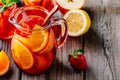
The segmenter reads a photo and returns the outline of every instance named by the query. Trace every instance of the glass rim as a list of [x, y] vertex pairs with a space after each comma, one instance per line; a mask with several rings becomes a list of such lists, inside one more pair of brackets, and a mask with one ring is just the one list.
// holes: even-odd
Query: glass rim
[[17, 17], [22, 13], [25, 11], [29, 10], [33, 10], [33, 9], [42, 11], [48, 15], [49, 15], [49, 11], [43, 7], [41, 6], [28, 6], [30, 7], [27, 6], [25, 7], [19, 7], [21, 8], [14, 10], [16, 11], [12, 11], [11, 15], [10, 13], [9, 22], [10, 22], [14, 25], [15, 25], [16, 28], [20, 30], [20, 29], [29, 31], [32, 32], [30, 31], [34, 32], [35, 31], [48, 29], [50, 26], [47, 25], [50, 23], [50, 19], [49, 21], [46, 25], [45, 24], [43, 28], [36, 29], [34, 30], [30, 30], [29, 28], [29, 30], [21, 25], [17, 23]]

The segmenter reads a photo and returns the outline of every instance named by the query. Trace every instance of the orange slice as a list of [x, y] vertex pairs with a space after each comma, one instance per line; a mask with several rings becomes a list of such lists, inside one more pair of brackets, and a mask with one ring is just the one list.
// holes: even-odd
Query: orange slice
[[55, 41], [54, 37], [54, 33], [52, 29], [50, 29], [48, 42], [44, 49], [43, 49], [37, 53], [40, 54], [47, 53], [51, 51], [54, 45], [54, 39]]
[[19, 66], [20, 68], [24, 69], [28, 69], [32, 67], [34, 63], [34, 59], [32, 53], [27, 49], [28, 48], [16, 39], [14, 37], [14, 40], [12, 42], [12, 56], [15, 61]]
[[[37, 31], [33, 31], [31, 35], [28, 36], [30, 37], [23, 37], [17, 34], [15, 34], [15, 38], [17, 38], [19, 40], [28, 47], [34, 52], [37, 52], [41, 50], [46, 46], [48, 39], [48, 34], [49, 34], [47, 30], [35, 30]], [[34, 30], [37, 29], [43, 28], [41, 26], [37, 25], [35, 25]]]
[[0, 53], [0, 76], [1, 76], [7, 73], [9, 69], [10, 65], [10, 61], [6, 53], [5, 51], [4, 53], [3, 49]]

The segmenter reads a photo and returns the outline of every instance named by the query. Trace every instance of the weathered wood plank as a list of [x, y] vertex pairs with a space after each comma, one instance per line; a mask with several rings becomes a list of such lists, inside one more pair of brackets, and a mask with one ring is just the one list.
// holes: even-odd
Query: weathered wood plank
[[81, 37], [76, 38], [68, 37], [67, 41], [63, 47], [59, 49], [57, 54], [56, 57], [56, 61], [52, 70], [50, 73], [50, 77], [51, 76], [49, 80], [83, 80], [83, 73], [81, 72], [77, 72], [72, 69], [68, 61], [68, 55], [72, 53], [73, 52], [73, 48], [77, 49], [82, 47], [81, 38]]
[[21, 78], [21, 80], [46, 80], [45, 75], [45, 73], [44, 73], [37, 75], [30, 75], [23, 72]]
[[120, 54], [119, 54], [120, 34], [119, 29], [120, 31], [120, 1], [118, 0], [110, 1], [112, 0], [99, 0], [95, 1], [93, 0], [90, 0], [86, 1], [86, 6], [83, 8], [86, 9], [88, 11], [90, 15], [92, 20], [92, 24], [91, 28], [87, 34], [85, 36], [85, 48], [86, 54], [85, 54], [87, 58], [89, 68], [86, 72], [86, 80], [120, 80], [120, 76], [119, 78], [120, 73], [119, 71], [120, 63], [119, 65], [120, 57], [119, 59]]

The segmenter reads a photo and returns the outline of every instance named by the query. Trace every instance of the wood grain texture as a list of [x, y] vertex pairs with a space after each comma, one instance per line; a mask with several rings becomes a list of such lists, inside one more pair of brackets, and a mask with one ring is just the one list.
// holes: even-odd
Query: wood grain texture
[[11, 64], [10, 62], [10, 68], [8, 72], [8, 73], [3, 76], [0, 76], [0, 80], [19, 80], [20, 78], [20, 72], [16, 65], [14, 63], [12, 59], [11, 52], [11, 47], [10, 49], [11, 44], [11, 40], [0, 40], [0, 49], [2, 49], [6, 52], [10, 59]]
[[[0, 76], [0, 80], [120, 80], [120, 62], [119, 64], [120, 58], [120, 48], [119, 50], [120, 44], [120, 0], [85, 0], [85, 4], [83, 8], [83, 9], [87, 11], [90, 16], [92, 22], [90, 30], [84, 35], [81, 37], [74, 38], [69, 36], [64, 46], [59, 49], [58, 49], [54, 63], [50, 69], [43, 73], [38, 75], [29, 75], [19, 70], [19, 69], [14, 63], [11, 56], [11, 51], [10, 47], [11, 43], [11, 40], [0, 40], [0, 49], [2, 49], [6, 51], [11, 61], [11, 64], [10, 69], [6, 75], [2, 76]], [[77, 72], [71, 68], [70, 64], [68, 62], [68, 55], [72, 53], [74, 51], [71, 49], [75, 48], [77, 49], [83, 47], [85, 51], [84, 55], [85, 54], [87, 61], [88, 65], [88, 69], [86, 71], [82, 72]], [[62, 13], [58, 12], [54, 15], [57, 17], [62, 17]], [[22, 1], [24, 0], [19, 0]]]
[[88, 11], [91, 17], [92, 21], [91, 29], [89, 31], [85, 36], [85, 47], [86, 55], [88, 63], [89, 68], [86, 72], [86, 79], [84, 80], [120, 80], [119, 74], [120, 75], [119, 69], [120, 65], [119, 63], [120, 59], [119, 56], [120, 56], [119, 52], [120, 36], [120, 31], [119, 33], [120, 27], [120, 1], [118, 0], [113, 1], [109, 0], [97, 0], [94, 4], [94, 0], [90, 0], [86, 1], [86, 6], [83, 8], [87, 11]]

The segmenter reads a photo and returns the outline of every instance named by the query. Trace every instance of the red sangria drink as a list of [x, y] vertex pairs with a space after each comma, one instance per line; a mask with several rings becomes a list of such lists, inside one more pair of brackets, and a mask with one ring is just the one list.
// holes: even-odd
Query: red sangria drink
[[52, 9], [55, 5], [54, 4], [54, 0], [24, 0], [24, 5], [27, 6], [37, 6], [35, 5], [41, 6], [45, 8], [49, 11], [53, 10]]
[[[12, 37], [14, 33], [15, 28], [14, 25], [11, 24], [8, 20], [8, 18], [13, 9], [14, 9], [18, 6], [16, 4], [0, 12], [0, 38], [3, 39], [7, 39], [12, 38]], [[0, 1], [0, 6], [3, 6], [1, 2]]]
[[[14, 16], [10, 16], [10, 22], [14, 25], [16, 26], [16, 30], [13, 37], [11, 47], [12, 53], [12, 57], [14, 61], [20, 69], [29, 74], [36, 74], [41, 73], [45, 71], [50, 67], [53, 62], [55, 58], [55, 53], [56, 55], [57, 48], [62, 46], [60, 42], [65, 42], [65, 41], [67, 37], [67, 28], [66, 23], [64, 20], [60, 19], [52, 19], [48, 20], [48, 23], [44, 24], [44, 20], [46, 19], [49, 14], [49, 11], [46, 9], [42, 7], [38, 6], [32, 6], [30, 7], [22, 7], [14, 13]], [[54, 30], [56, 27], [60, 27], [61, 33], [61, 35], [56, 35], [56, 33]], [[63, 33], [62, 32], [63, 27], [65, 29]]]

